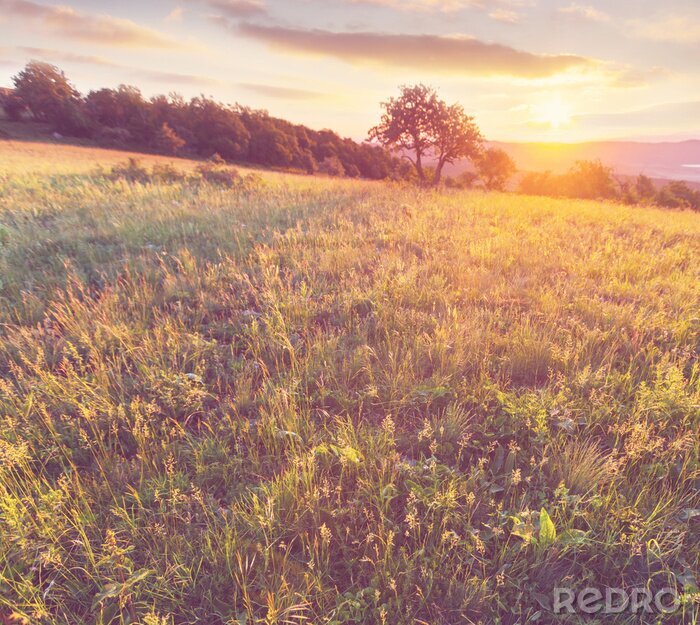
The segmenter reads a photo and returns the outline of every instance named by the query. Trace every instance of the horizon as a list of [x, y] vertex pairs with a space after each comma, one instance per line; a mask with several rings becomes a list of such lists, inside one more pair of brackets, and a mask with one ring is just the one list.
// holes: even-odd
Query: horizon
[[361, 141], [380, 115], [380, 103], [397, 93], [399, 84], [421, 82], [433, 85], [446, 100], [461, 102], [489, 141], [510, 143], [673, 142], [700, 139], [700, 71], [694, 62], [700, 47], [700, 11], [689, 2], [674, 0], [661, 10], [646, 0], [633, 7], [607, 7], [601, 2], [583, 3], [512, 0], [485, 3], [474, 0], [342, 0], [322, 4], [317, 0], [294, 3], [284, 0], [158, 0], [145, 7], [130, 0], [117, 7], [84, 0], [54, 3], [25, 0], [0, 0], [0, 29], [5, 43], [0, 48], [0, 84], [12, 85], [11, 79], [30, 58], [58, 65], [81, 92], [124, 83], [139, 87], [146, 97], [175, 91], [188, 98], [203, 93], [227, 104], [237, 102], [315, 129], [326, 128]]

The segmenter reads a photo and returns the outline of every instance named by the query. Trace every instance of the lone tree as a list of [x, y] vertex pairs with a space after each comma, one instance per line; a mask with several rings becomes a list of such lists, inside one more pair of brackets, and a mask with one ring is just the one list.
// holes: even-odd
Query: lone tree
[[[475, 159], [480, 153], [483, 139], [472, 117], [466, 115], [462, 106], [457, 103], [450, 105], [439, 99], [434, 89], [421, 84], [414, 86], [403, 86], [399, 96], [381, 104], [384, 110], [380, 124], [369, 130], [369, 137], [386, 147], [414, 153], [414, 157], [403, 155], [413, 163], [420, 182], [425, 184], [439, 185], [444, 165], [463, 158]], [[434, 173], [429, 181], [425, 168], [425, 159], [429, 159], [434, 166]]]
[[479, 176], [487, 189], [502, 191], [508, 181], [516, 171], [516, 166], [514, 162], [506, 152], [497, 148], [487, 148], [476, 160], [476, 165]]

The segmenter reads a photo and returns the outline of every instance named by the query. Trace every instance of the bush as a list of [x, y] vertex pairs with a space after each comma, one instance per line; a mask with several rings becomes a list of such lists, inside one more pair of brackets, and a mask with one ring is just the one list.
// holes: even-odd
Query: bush
[[239, 173], [235, 168], [226, 166], [217, 154], [212, 159], [199, 165], [195, 171], [201, 181], [220, 186], [229, 187], [233, 187], [241, 182], [241, 177]]
[[519, 191], [526, 194], [587, 199], [615, 199], [619, 197], [616, 183], [611, 169], [605, 166], [599, 161], [578, 161], [566, 174], [556, 175], [549, 172], [532, 172], [523, 177], [519, 186]]
[[159, 182], [169, 184], [186, 180], [187, 176], [184, 172], [175, 168], [172, 164], [167, 163], [163, 164], [154, 164], [151, 173], [151, 179], [155, 182]]
[[700, 210], [700, 192], [692, 190], [685, 182], [677, 181], [673, 181], [662, 188], [656, 196], [656, 202], [661, 206], [669, 208], [688, 208], [694, 210]]
[[560, 177], [553, 175], [550, 171], [544, 172], [531, 172], [525, 175], [520, 181], [519, 192], [530, 195], [555, 196], [560, 195], [557, 182]]
[[113, 166], [108, 176], [111, 180], [124, 180], [130, 183], [140, 183], [144, 184], [151, 181], [151, 176], [146, 168], [142, 166], [138, 159], [130, 157], [127, 162]]
[[453, 189], [472, 189], [479, 177], [475, 172], [466, 171], [454, 177], [446, 177], [444, 181], [445, 187]]
[[260, 190], [265, 188], [266, 184], [264, 180], [260, 175], [255, 173], [251, 173], [243, 177], [240, 181], [239, 188], [243, 191], [247, 193], [252, 193]]

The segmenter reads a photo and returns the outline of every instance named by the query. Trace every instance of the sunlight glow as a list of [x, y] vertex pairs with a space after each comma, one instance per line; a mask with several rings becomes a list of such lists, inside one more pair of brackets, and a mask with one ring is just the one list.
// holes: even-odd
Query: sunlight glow
[[559, 97], [553, 97], [534, 108], [536, 117], [535, 121], [539, 123], [548, 125], [551, 129], [559, 129], [570, 124], [572, 116], [571, 108]]

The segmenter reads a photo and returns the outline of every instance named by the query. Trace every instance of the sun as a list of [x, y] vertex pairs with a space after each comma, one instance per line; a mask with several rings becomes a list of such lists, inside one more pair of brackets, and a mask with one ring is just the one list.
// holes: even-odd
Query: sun
[[570, 124], [572, 119], [572, 113], [570, 108], [560, 97], [552, 97], [541, 103], [536, 109], [536, 122], [547, 125], [552, 129], [559, 129]]

